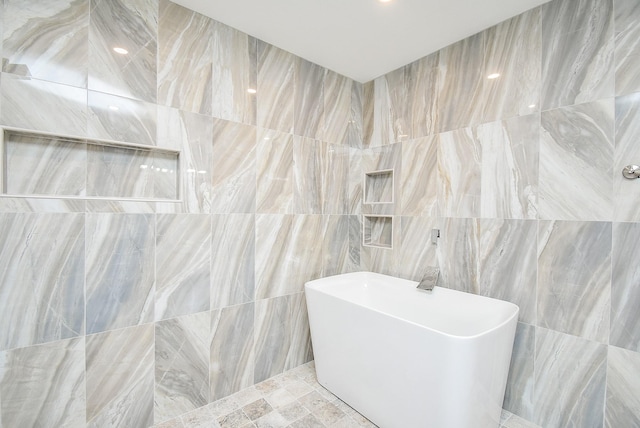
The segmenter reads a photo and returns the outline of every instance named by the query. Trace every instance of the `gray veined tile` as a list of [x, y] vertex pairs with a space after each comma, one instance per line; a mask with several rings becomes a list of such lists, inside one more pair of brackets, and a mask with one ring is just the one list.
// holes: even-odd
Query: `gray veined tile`
[[[65, 135], [84, 136], [87, 130], [87, 91], [84, 89], [3, 73], [0, 97], [0, 103], [6, 107], [2, 109], [0, 118], [2, 125], [48, 132]], [[11, 108], [5, 108], [10, 104]]]
[[614, 45], [613, 22], [613, 0], [557, 0], [542, 5], [542, 81], [541, 104], [542, 110], [592, 101], [614, 95], [614, 74], [613, 59]]
[[83, 215], [70, 213], [0, 213], [0, 267], [0, 324], [6, 327], [0, 330], [0, 350], [26, 346], [84, 335], [84, 277], [85, 228]]
[[231, 214], [227, 215], [212, 215], [211, 282], [211, 310], [250, 302], [254, 300], [256, 283], [255, 260], [256, 256], [255, 249], [256, 231], [254, 214]]
[[364, 85], [355, 81], [351, 81], [351, 95], [350, 118], [347, 128], [346, 144], [353, 149], [359, 149], [363, 147], [363, 98], [364, 94], [363, 87]]
[[523, 116], [539, 110], [541, 83], [541, 72], [540, 68], [541, 54], [541, 8], [536, 8], [505, 21], [485, 31], [485, 52], [484, 77], [494, 73], [501, 74], [498, 78], [485, 81], [483, 123], [518, 116]]
[[324, 95], [324, 110], [325, 114], [323, 140], [335, 144], [346, 144], [349, 127], [353, 118], [351, 114], [352, 106], [352, 80], [335, 72], [328, 70], [325, 75], [323, 97]]
[[411, 129], [411, 102], [406, 102], [411, 95], [409, 91], [408, 82], [408, 74], [409, 66], [405, 66], [384, 75], [386, 82], [388, 94], [389, 110], [389, 119], [392, 132], [392, 139], [389, 143], [401, 142], [406, 140], [412, 138]]
[[374, 137], [375, 119], [375, 79], [362, 85], [362, 148], [367, 148], [375, 146], [377, 142]]
[[324, 117], [324, 78], [326, 71], [323, 67], [298, 57], [295, 59], [294, 102], [294, 134], [300, 136], [319, 139], [323, 139]]
[[166, 0], [159, 0], [158, 43], [158, 103], [188, 111], [208, 115], [212, 115], [212, 82], [213, 60], [213, 20], [202, 15]]
[[83, 213], [86, 209], [86, 204], [84, 200], [64, 199], [30, 198], [18, 198], [4, 197], [0, 199], [0, 212], [7, 213], [29, 213], [33, 212], [46, 213]]
[[158, 135], [158, 146], [175, 150], [180, 150], [180, 176], [182, 205], [185, 212], [194, 213], [211, 213], [211, 204], [213, 152], [213, 142], [211, 136], [213, 132], [213, 122], [209, 117], [197, 114], [159, 106]]
[[388, 145], [395, 142], [393, 127], [391, 121], [391, 102], [387, 80], [385, 76], [381, 76], [365, 85], [364, 92], [364, 126], [365, 130], [364, 147], [378, 147]]
[[[92, 2], [89, 33], [89, 72], [88, 85], [89, 89], [155, 103], [157, 92], [157, 50], [158, 28], [158, 0], [111, 1], [101, 0]], [[123, 55], [113, 50], [117, 47], [124, 49], [129, 52]]]
[[86, 303], [87, 333], [92, 333], [151, 322], [154, 317], [153, 293], [155, 278], [154, 271], [155, 249], [154, 219], [152, 215], [144, 214], [87, 214], [86, 262]]
[[148, 324], [87, 336], [86, 342], [87, 428], [95, 428], [109, 426], [152, 426], [154, 413], [154, 325]]
[[322, 257], [323, 261], [322, 272], [322, 277], [350, 272], [354, 268], [352, 262], [350, 250], [350, 216], [342, 215], [330, 215], [325, 217], [323, 226], [322, 243]]
[[640, 188], [633, 185], [638, 183], [634, 180], [625, 179], [621, 173], [624, 166], [640, 162], [640, 149], [638, 142], [640, 135], [640, 93], [635, 93], [615, 99], [615, 145], [613, 166], [614, 221], [640, 221], [640, 209], [638, 209], [637, 199], [640, 195]]
[[438, 266], [437, 254], [436, 250], [437, 246], [431, 242], [431, 234], [432, 230], [438, 228], [438, 220], [434, 217], [395, 217], [394, 221], [401, 221], [401, 229], [400, 248], [393, 250], [396, 254], [395, 265], [396, 274], [400, 277], [415, 281], [419, 281], [423, 276], [427, 266]]
[[535, 114], [527, 116], [516, 117], [502, 121], [483, 124], [478, 127], [478, 137], [482, 146], [481, 191], [481, 216], [487, 218], [497, 218], [532, 219], [537, 218], [538, 208], [538, 194], [540, 115]]
[[172, 418], [201, 407], [210, 402], [209, 387], [209, 369], [210, 313], [204, 312], [159, 322], [155, 326], [155, 378], [154, 419], [156, 423]]
[[610, 344], [640, 353], [640, 315], [637, 308], [640, 303], [640, 290], [638, 286], [640, 282], [640, 267], [635, 261], [634, 255], [640, 248], [640, 223], [613, 223], [612, 265], [611, 314], [611, 321]]
[[588, 428], [602, 427], [605, 396], [607, 346], [542, 328], [536, 328], [535, 365], [534, 422], [544, 427], [559, 426], [572, 426]]
[[88, 96], [88, 129], [87, 133], [89, 137], [152, 146], [156, 145], [157, 115], [157, 105], [151, 103], [97, 92], [89, 91]]
[[480, 223], [480, 237], [479, 276], [480, 294], [514, 303], [520, 307], [519, 321], [530, 324], [536, 324], [537, 241], [537, 225], [536, 221], [516, 220], [482, 219]]
[[615, 68], [615, 77], [616, 95], [625, 95], [640, 90], [640, 18], [640, 6], [636, 0], [614, 0], [614, 4], [615, 50], [614, 54]]
[[441, 216], [472, 217], [480, 217], [481, 190], [482, 144], [478, 137], [476, 128], [464, 128], [458, 130], [440, 134], [437, 147], [438, 161], [438, 205]]
[[252, 125], [256, 125], [256, 92], [250, 93], [250, 89], [255, 91], [257, 87], [257, 40], [248, 35], [217, 21], [213, 21], [213, 70], [212, 95], [213, 105], [212, 115], [218, 118]]
[[44, 426], [69, 427], [78, 427], [85, 426], [85, 343], [83, 338], [76, 338], [47, 344], [0, 352], [0, 413], [2, 421], [0, 426], [11, 427]]
[[289, 214], [293, 213], [294, 186], [293, 173], [293, 135], [264, 129], [258, 131], [257, 143], [256, 166], [256, 213], [276, 213]]
[[399, 197], [402, 215], [411, 216], [437, 216], [438, 200], [438, 162], [437, 153], [439, 136], [434, 136], [402, 142], [402, 174], [400, 188], [402, 193]]
[[211, 400], [216, 400], [251, 386], [254, 382], [254, 321], [255, 303], [250, 303], [237, 306], [229, 307], [212, 312], [211, 324], [210, 357], [210, 368], [209, 375]]
[[[362, 151], [361, 168], [363, 175], [369, 173], [384, 170], [393, 170], [393, 184], [394, 204], [380, 204], [362, 203], [362, 214], [374, 214], [379, 215], [384, 214], [388, 215], [400, 213], [401, 201], [402, 160], [402, 153], [403, 143], [368, 148]], [[363, 195], [363, 201], [366, 199], [367, 195]], [[360, 180], [364, 182], [364, 177], [361, 176]]]
[[156, 280], [155, 303], [155, 319], [159, 320], [209, 310], [210, 292], [211, 220], [210, 216], [202, 214], [158, 214], [156, 218]]
[[640, 386], [637, 381], [637, 375], [640, 371], [640, 354], [610, 346], [608, 351], [607, 368], [607, 386], [605, 416], [605, 427], [609, 428], [639, 426], [640, 424]]
[[485, 77], [481, 75], [484, 68], [484, 59], [483, 50], [485, 34], [479, 33], [451, 45], [439, 51], [439, 79], [437, 132], [442, 132], [454, 130], [476, 124], [480, 122], [482, 114], [484, 83]]
[[254, 382], [260, 382], [311, 360], [312, 355], [306, 303], [303, 292], [291, 295], [257, 301], [256, 306], [256, 333], [255, 353], [256, 362], [254, 378]]
[[512, 353], [507, 384], [503, 406], [503, 408], [508, 410], [526, 419], [531, 420], [534, 416], [533, 398], [534, 390], [534, 371], [535, 349], [535, 327], [531, 325], [525, 324], [519, 322], [517, 326]]
[[611, 223], [595, 222], [564, 222], [540, 221], [539, 225], [538, 238], [538, 279], [537, 302], [537, 325], [592, 340], [607, 343], [609, 338], [609, 315], [611, 304], [611, 250], [612, 232]]
[[293, 145], [294, 200], [294, 213], [303, 214], [321, 214], [323, 206], [323, 192], [324, 154], [327, 148], [328, 144], [321, 141], [303, 137], [294, 136]]
[[411, 138], [415, 139], [431, 135], [435, 133], [437, 128], [438, 114], [438, 85], [440, 81], [439, 52], [437, 52], [422, 58], [408, 65], [405, 77], [406, 81], [410, 112], [408, 114], [411, 120]]
[[35, 0], [9, 0], [4, 3], [3, 50], [3, 71], [14, 74], [83, 88], [87, 87], [88, 42], [89, 22], [89, 2], [67, 0], [45, 3]]
[[362, 202], [363, 183], [362, 174], [363, 176], [362, 161], [362, 149], [350, 148], [349, 153], [349, 174], [347, 210], [348, 214], [360, 214]]
[[480, 225], [478, 219], [446, 218], [441, 222], [440, 235], [436, 251], [440, 273], [439, 286], [475, 294], [479, 294], [478, 273], [479, 242], [480, 236]]
[[296, 60], [294, 55], [258, 39], [257, 44], [258, 70], [257, 75], [257, 124], [261, 127], [288, 133], [293, 133], [294, 107], [294, 73]]
[[613, 199], [612, 195], [613, 183], [612, 169], [614, 152], [613, 141], [613, 99], [606, 99], [590, 103], [556, 109], [542, 113], [540, 138], [539, 201], [539, 215], [541, 219], [580, 220], [611, 220], [613, 215]]
[[347, 146], [336, 144], [322, 144], [322, 214], [347, 214], [349, 209], [349, 183], [350, 177], [349, 173], [350, 163], [350, 150]]
[[213, 130], [213, 161], [212, 213], [255, 213], [256, 177], [256, 127], [218, 119], [214, 119]]

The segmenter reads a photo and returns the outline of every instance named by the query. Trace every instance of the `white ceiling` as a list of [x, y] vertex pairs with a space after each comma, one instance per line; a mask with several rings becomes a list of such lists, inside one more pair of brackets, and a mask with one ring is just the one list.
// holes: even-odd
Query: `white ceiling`
[[394, 0], [389, 3], [381, 3], [377, 0], [171, 0], [176, 3], [203, 14], [320, 65], [364, 83], [518, 14], [550, 0]]

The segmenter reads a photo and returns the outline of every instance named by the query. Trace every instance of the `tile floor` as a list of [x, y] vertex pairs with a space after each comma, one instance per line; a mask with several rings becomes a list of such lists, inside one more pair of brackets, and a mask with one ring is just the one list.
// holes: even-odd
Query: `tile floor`
[[[374, 424], [358, 413], [319, 384], [316, 379], [314, 364], [311, 362], [274, 377], [177, 418], [155, 425], [154, 428], [359, 428], [363, 427], [376, 428]], [[537, 426], [505, 411], [502, 416], [501, 428], [538, 428]]]

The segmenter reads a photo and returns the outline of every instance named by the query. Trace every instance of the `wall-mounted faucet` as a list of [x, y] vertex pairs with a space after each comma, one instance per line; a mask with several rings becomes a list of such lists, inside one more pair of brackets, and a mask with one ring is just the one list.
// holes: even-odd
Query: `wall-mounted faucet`
[[439, 274], [439, 268], [435, 267], [427, 267], [427, 268], [424, 274], [417, 287], [419, 289], [427, 291], [432, 291], [436, 284], [438, 280]]

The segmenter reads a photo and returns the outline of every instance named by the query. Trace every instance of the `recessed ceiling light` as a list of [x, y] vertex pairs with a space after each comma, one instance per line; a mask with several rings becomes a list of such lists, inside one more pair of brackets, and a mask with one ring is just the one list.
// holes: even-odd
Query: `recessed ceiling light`
[[129, 53], [127, 49], [120, 47], [114, 47], [113, 49], [116, 53], [120, 54], [125, 55]]
[[499, 73], [492, 73], [487, 76], [488, 79], [495, 79], [501, 76], [500, 75]]
[[256, 89], [252, 88], [248, 88], [250, 89], [247, 89], [247, 92], [250, 94], [255, 94], [257, 93]]
[[384, 3], [388, 3], [394, 0], [379, 0], [379, 2]]

